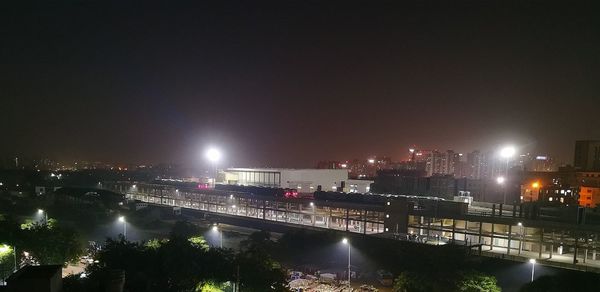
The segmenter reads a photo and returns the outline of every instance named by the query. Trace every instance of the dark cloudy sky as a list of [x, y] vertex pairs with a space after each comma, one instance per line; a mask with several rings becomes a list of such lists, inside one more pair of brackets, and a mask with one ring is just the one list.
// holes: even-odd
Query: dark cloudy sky
[[600, 139], [600, 19], [594, 6], [549, 5], [546, 1], [444, 1], [452, 4], [424, 1], [273, 1], [174, 1], [107, 4], [103, 1], [40, 1], [37, 5], [13, 7], [4, 2], [0, 20], [0, 128], [1, 134], [0, 155], [41, 155], [57, 158], [136, 162], [170, 161], [197, 164], [202, 148], [214, 144], [225, 149], [228, 165], [277, 166], [312, 166], [316, 160], [388, 155], [399, 159], [409, 146], [467, 151], [512, 142], [526, 150], [554, 155], [566, 162], [571, 162], [574, 139]]

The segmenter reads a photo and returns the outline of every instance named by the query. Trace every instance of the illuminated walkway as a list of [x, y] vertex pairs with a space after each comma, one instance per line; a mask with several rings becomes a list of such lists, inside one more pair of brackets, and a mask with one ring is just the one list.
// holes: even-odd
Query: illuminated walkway
[[[521, 215], [515, 216], [515, 210], [497, 210], [493, 208], [471, 207], [464, 203], [412, 197], [402, 198], [392, 198], [388, 201], [377, 204], [364, 204], [348, 202], [281, 198], [256, 196], [252, 194], [226, 191], [195, 189], [179, 189], [169, 185], [113, 183], [108, 188], [124, 194], [129, 198], [153, 204], [198, 210], [211, 213], [252, 218], [269, 221], [370, 235], [431, 244], [445, 244], [449, 243], [468, 246], [477, 253], [487, 256], [499, 257], [516, 261], [526, 261], [530, 258], [534, 258], [542, 264], [587, 271], [600, 272], [600, 247], [599, 243], [600, 225], [581, 224], [535, 219]], [[396, 206], [404, 205], [404, 209], [395, 209], [390, 206], [391, 201]]]

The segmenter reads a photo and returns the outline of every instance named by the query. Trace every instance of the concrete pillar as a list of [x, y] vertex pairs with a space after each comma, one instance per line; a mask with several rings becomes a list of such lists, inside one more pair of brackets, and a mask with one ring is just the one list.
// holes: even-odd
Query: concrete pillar
[[427, 241], [429, 241], [430, 234], [431, 224], [431, 217], [428, 217], [427, 232]]
[[549, 259], [552, 259], [553, 254], [554, 242], [555, 237], [554, 236], [554, 231], [552, 231], [551, 240], [549, 256]]
[[543, 240], [544, 232], [543, 228], [540, 228], [539, 248], [538, 259], [540, 259], [542, 258], [542, 254], [544, 246]]
[[577, 264], [577, 260], [578, 244], [578, 236], [579, 235], [575, 234], [575, 244], [574, 248], [573, 263], [574, 265]]
[[346, 208], [346, 212], [345, 219], [346, 220], [345, 229], [347, 231], [349, 231], [349, 209]]
[[510, 253], [511, 247], [512, 229], [512, 225], [508, 225], [509, 229], [508, 227], [508, 236], [507, 251], [507, 255], [511, 254]]
[[494, 223], [490, 223], [492, 224], [491, 228], [490, 243], [490, 250], [493, 250], [494, 240], [494, 227], [495, 227]]
[[[452, 242], [454, 245], [455, 239], [455, 234], [456, 224], [456, 220], [454, 219], [452, 219]], [[465, 235], [465, 242], [466, 240], [466, 233]]]
[[363, 217], [363, 234], [366, 234], [367, 226], [367, 211], [365, 210], [362, 211]]
[[[482, 244], [482, 230], [483, 222], [479, 222], [478, 243], [478, 244]], [[464, 232], [468, 232], [467, 230]]]
[[285, 206], [286, 206], [284, 215], [285, 221], [285, 222], [289, 222], [288, 218], [289, 208], [289, 203], [286, 203]]

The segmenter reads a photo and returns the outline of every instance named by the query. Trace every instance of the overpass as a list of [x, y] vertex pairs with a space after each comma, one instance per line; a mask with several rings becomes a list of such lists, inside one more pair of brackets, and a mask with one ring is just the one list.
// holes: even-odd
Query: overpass
[[104, 185], [109, 189], [124, 194], [127, 198], [158, 205], [192, 209], [211, 214], [244, 218], [279, 224], [301, 226], [325, 230], [331, 230], [420, 242], [426, 244], [458, 244], [470, 246], [481, 255], [525, 262], [534, 257], [539, 264], [586, 271], [600, 272], [600, 256], [598, 252], [600, 225], [581, 223], [562, 213], [525, 209], [509, 206], [475, 206], [460, 202], [453, 202], [436, 199], [406, 196], [377, 196], [375, 201], [352, 202], [332, 200], [290, 199], [275, 197], [257, 196], [249, 193], [225, 191], [210, 189], [182, 188], [170, 185], [123, 182], [108, 182]]

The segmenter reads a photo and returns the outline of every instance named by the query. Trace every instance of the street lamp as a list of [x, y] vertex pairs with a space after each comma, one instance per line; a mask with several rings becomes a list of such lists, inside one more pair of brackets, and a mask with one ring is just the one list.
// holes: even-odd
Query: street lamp
[[520, 234], [519, 247], [518, 254], [521, 254], [523, 243], [524, 237], [524, 233], [523, 224], [520, 222], [519, 221], [517, 225], [518, 225], [520, 229]]
[[535, 267], [536, 261], [535, 259], [530, 259], [529, 262], [530, 263], [532, 264], [531, 279], [531, 282], [533, 282], [534, 278]]
[[[506, 202], [506, 186], [504, 184], [506, 180], [505, 177], [501, 176], [498, 176], [496, 180], [499, 185], [501, 185], [503, 194], [503, 204], [507, 203]], [[500, 215], [502, 215], [501, 213]]]
[[350, 286], [351, 276], [351, 247], [348, 239], [347, 238], [343, 238], [342, 243], [348, 246], [348, 286]]
[[208, 150], [207, 148], [205, 155], [208, 160], [212, 165], [212, 166], [214, 173], [214, 179], [213, 186], [216, 185], [217, 170], [216, 167], [217, 162], [221, 159], [222, 155], [221, 151], [216, 148], [209, 148]]
[[532, 186], [531, 196], [530, 201], [535, 201], [533, 199], [534, 194], [534, 190], [535, 190], [538, 196], [537, 200], [538, 199], [539, 201], [539, 193], [540, 183], [536, 181], [537, 182], [533, 182], [531, 186]]
[[119, 222], [123, 223], [123, 229], [124, 227], [123, 233], [125, 241], [127, 238], [127, 224], [126, 220], [124, 216], [120, 216], [118, 219]]
[[514, 146], [506, 146], [500, 150], [500, 156], [508, 159], [515, 155], [516, 151], [516, 150]]
[[222, 231], [220, 231], [217, 225], [213, 225], [212, 230], [213, 232], [217, 232], [219, 236], [220, 248], [223, 248], [223, 235]]
[[44, 224], [47, 224], [48, 222], [47, 212], [46, 212], [42, 209], [38, 209], [37, 211], [39, 215], [45, 214], [44, 215]]
[[[510, 158], [514, 156], [516, 152], [516, 148], [513, 146], [506, 146], [501, 149], [499, 153], [501, 157], [506, 159], [506, 165], [505, 176], [508, 176], [509, 162]], [[504, 189], [503, 202], [503, 204], [506, 204], [506, 186]]]

